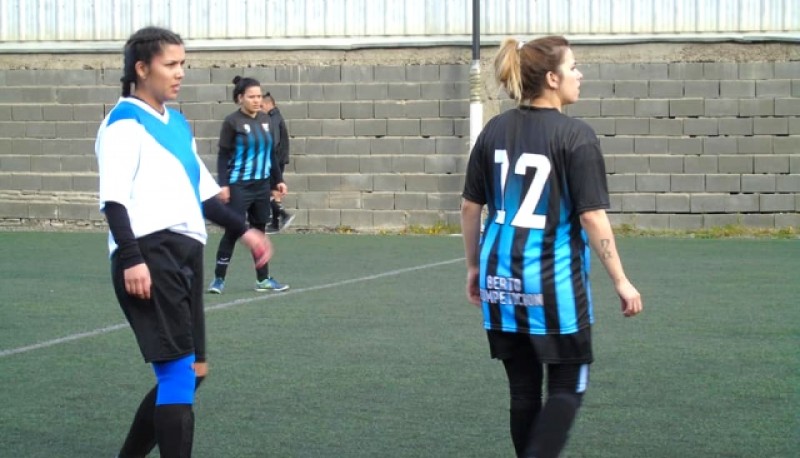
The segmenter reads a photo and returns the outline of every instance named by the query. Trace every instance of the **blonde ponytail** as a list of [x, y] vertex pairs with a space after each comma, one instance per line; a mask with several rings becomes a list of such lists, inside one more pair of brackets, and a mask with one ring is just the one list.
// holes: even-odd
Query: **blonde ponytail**
[[501, 45], [494, 62], [496, 79], [500, 85], [504, 88], [508, 95], [519, 103], [522, 99], [522, 83], [519, 48], [525, 44], [514, 38], [506, 38]]

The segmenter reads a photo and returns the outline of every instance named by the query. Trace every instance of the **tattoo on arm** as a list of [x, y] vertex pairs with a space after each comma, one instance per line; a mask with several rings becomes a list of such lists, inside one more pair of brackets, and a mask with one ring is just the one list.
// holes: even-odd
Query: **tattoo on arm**
[[609, 239], [601, 239], [600, 242], [600, 248], [601, 246], [600, 254], [601, 258], [605, 260], [605, 259], [609, 259], [614, 256], [613, 255], [610, 249], [610, 244], [611, 240]]

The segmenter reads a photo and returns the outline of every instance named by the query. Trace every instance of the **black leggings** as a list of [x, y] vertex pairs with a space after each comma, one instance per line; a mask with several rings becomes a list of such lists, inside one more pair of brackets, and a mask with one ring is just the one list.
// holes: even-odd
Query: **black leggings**
[[[556, 458], [567, 442], [568, 434], [581, 403], [588, 381], [588, 364], [542, 364], [529, 357], [515, 356], [503, 360], [509, 383], [510, 399], [510, 423], [512, 439], [518, 457]], [[545, 365], [547, 369], [547, 402], [542, 406], [542, 385]]]
[[[246, 216], [251, 228], [264, 232], [267, 224], [270, 219], [270, 194], [269, 179], [233, 184], [229, 186], [230, 194], [230, 199], [227, 205], [237, 213]], [[224, 279], [233, 254], [238, 237], [238, 233], [226, 230], [221, 240], [216, 254], [215, 277]], [[269, 277], [268, 263], [260, 268], [256, 269], [257, 280], [261, 281]]]

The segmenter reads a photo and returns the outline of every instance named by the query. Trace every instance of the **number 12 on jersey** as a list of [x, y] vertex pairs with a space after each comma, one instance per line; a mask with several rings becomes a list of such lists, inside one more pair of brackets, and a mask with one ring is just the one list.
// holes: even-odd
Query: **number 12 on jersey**
[[[515, 164], [513, 174], [524, 177], [528, 168], [534, 168], [535, 172], [532, 182], [527, 190], [514, 218], [511, 222], [513, 226], [532, 229], [544, 229], [546, 221], [546, 215], [535, 214], [534, 212], [542, 196], [552, 166], [547, 156], [530, 153], [522, 153]], [[506, 150], [495, 150], [494, 161], [496, 165], [500, 167], [501, 207], [497, 209], [497, 214], [495, 220], [496, 224], [504, 224], [506, 215], [505, 202], [506, 185], [509, 171], [509, 158]]]

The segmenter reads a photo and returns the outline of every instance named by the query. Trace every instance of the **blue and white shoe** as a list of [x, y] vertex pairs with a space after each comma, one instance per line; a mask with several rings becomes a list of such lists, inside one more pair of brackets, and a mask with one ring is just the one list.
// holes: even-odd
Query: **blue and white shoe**
[[284, 284], [278, 283], [274, 278], [270, 277], [261, 281], [257, 281], [255, 287], [255, 291], [263, 292], [266, 291], [274, 291], [279, 292], [288, 290], [291, 286]]
[[279, 221], [280, 219], [280, 227], [279, 225], [280, 230], [282, 230], [286, 229], [291, 225], [294, 220], [296, 215], [292, 214], [289, 213], [284, 211], [280, 216]]
[[225, 286], [224, 283], [224, 279], [217, 277], [211, 283], [207, 291], [208, 293], [215, 294], [222, 294]]

